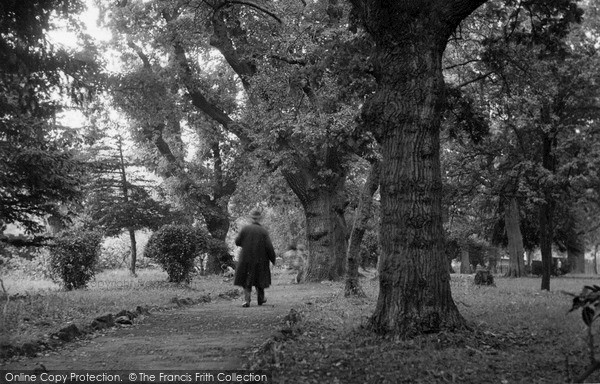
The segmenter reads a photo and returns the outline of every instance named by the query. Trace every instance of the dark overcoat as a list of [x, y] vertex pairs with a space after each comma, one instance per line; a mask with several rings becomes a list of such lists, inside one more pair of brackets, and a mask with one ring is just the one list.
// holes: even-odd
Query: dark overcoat
[[275, 263], [276, 257], [273, 246], [267, 231], [259, 223], [254, 223], [244, 227], [236, 238], [235, 245], [242, 247], [237, 266], [234, 281], [234, 285], [248, 288], [253, 286], [261, 288], [266, 288], [270, 286], [271, 282], [271, 276], [269, 262]]

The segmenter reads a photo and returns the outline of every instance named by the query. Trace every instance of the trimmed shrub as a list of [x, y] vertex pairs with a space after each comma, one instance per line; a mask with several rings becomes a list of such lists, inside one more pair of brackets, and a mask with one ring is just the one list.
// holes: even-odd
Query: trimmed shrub
[[173, 225], [169, 224], [162, 227], [151, 236], [144, 250], [144, 257], [152, 259], [161, 265], [163, 269], [167, 272], [170, 282], [180, 283], [184, 282], [189, 284], [194, 268], [194, 259], [201, 253], [206, 251], [207, 244], [209, 237], [208, 233], [194, 227], [183, 225]]
[[97, 263], [101, 252], [102, 234], [95, 231], [71, 231], [62, 233], [54, 239], [53, 244], [50, 250], [50, 271], [54, 281], [62, 284], [66, 290], [80, 289], [86, 287], [88, 282], [94, 277], [95, 269]]

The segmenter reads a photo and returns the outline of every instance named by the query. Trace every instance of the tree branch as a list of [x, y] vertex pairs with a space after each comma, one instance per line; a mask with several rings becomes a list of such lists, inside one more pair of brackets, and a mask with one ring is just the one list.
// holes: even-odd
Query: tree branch
[[216, 12], [223, 8], [232, 4], [236, 4], [250, 6], [248, 7], [254, 8], [268, 15], [274, 19], [282, 25], [282, 20], [273, 12], [255, 2], [248, 0], [226, 0], [215, 8], [215, 13]]
[[472, 59], [465, 62], [448, 66], [442, 69], [447, 70], [452, 69], [458, 67], [466, 65], [473, 62], [479, 62], [482, 60], [478, 59]]
[[494, 71], [490, 71], [490, 72], [478, 76], [473, 79], [469, 80], [458, 85], [457, 88], [461, 88], [472, 83], [482, 80], [486, 78], [495, 73]]
[[275, 54], [271, 54], [270, 57], [277, 60], [282, 61], [288, 64], [296, 65], [300, 65], [304, 66], [308, 64], [307, 60], [303, 58], [290, 58], [282, 56]]
[[53, 237], [47, 236], [36, 236], [32, 238], [15, 237], [13, 236], [0, 235], [0, 242], [16, 247], [32, 247], [30, 246], [37, 247], [48, 246], [48, 241], [54, 238]]
[[144, 68], [149, 69], [151, 68], [151, 65], [148, 56], [144, 53], [140, 47], [136, 45], [133, 41], [129, 39], [127, 43], [129, 47], [133, 49], [140, 58], [142, 61]]
[[182, 81], [187, 90], [193, 105], [199, 109], [230, 132], [236, 135], [244, 145], [249, 146], [252, 140], [246, 134], [244, 125], [236, 122], [224, 111], [210, 102], [208, 100], [201, 91], [194, 86], [193, 76], [192, 71], [187, 60], [185, 49], [181, 43], [176, 42], [174, 45], [175, 56], [177, 61], [183, 72]]

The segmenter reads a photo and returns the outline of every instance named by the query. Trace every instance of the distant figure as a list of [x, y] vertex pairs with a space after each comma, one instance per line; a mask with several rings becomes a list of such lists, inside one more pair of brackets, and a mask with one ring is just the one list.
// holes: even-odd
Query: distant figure
[[294, 282], [298, 285], [302, 280], [304, 275], [304, 271], [306, 260], [306, 250], [303, 244], [299, 244], [297, 247], [295, 257], [293, 261], [291, 266], [297, 273]]
[[261, 214], [259, 210], [253, 210], [250, 215], [252, 223], [242, 228], [235, 241], [236, 245], [242, 248], [239, 258], [238, 265], [235, 272], [234, 285], [244, 287], [244, 302], [243, 307], [250, 307], [252, 286], [256, 287], [257, 295], [257, 302], [259, 306], [263, 304], [267, 301], [265, 297], [264, 289], [270, 286], [271, 282], [271, 275], [269, 265], [269, 261], [274, 264], [276, 260], [275, 252], [268, 233], [260, 224]]
[[288, 249], [282, 256], [283, 262], [286, 266], [286, 268], [296, 274], [292, 282], [297, 284], [302, 281], [305, 262], [305, 258], [306, 250], [304, 245], [300, 244], [292, 243], [288, 248]]

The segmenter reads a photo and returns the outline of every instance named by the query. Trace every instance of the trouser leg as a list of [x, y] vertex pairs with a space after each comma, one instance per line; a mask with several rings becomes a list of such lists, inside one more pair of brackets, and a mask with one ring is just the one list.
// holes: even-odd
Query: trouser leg
[[251, 292], [252, 288], [250, 287], [248, 288], [244, 288], [244, 300], [246, 304], [249, 304], [251, 301]]
[[262, 305], [262, 303], [266, 302], [264, 288], [262, 288], [256, 287], [257, 293], [257, 301], [259, 305]]

